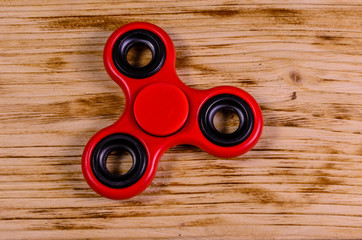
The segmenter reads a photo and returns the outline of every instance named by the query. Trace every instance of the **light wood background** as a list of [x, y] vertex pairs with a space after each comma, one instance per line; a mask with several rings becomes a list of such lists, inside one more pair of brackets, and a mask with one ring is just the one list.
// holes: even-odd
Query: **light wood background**
[[[261, 239], [362, 239], [362, 108], [362, 0], [293, 0], [203, 1], [197, 0], [175, 1], [31, 0], [1, 0], [0, 6], [0, 239], [134, 238]], [[103, 68], [102, 55], [103, 47], [110, 34], [121, 25], [135, 21], [148, 21], [162, 27], [173, 39], [177, 52], [177, 71], [181, 79], [190, 86], [201, 89], [222, 85], [232, 85], [250, 92], [260, 104], [265, 118], [265, 127], [260, 141], [251, 152], [233, 159], [222, 159], [207, 154], [192, 146], [178, 146], [168, 151], [161, 159], [156, 177], [150, 187], [141, 195], [125, 201], [114, 201], [99, 196], [88, 187], [81, 173], [81, 153], [88, 139], [99, 130], [117, 120], [124, 107], [124, 97], [119, 87], [112, 81]]]

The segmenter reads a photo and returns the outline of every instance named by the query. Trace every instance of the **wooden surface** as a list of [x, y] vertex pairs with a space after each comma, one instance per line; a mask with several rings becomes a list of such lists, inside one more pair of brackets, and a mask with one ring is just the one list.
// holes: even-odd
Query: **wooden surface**
[[[362, 239], [362, 233], [362, 109], [362, 4], [361, 0], [227, 1], [138, 1], [64, 0], [60, 1], [40, 0], [1, 0], [0, 5], [0, 220], [0, 239], [130, 238], [265, 239]], [[177, 71], [181, 79], [190, 86], [201, 89], [222, 85], [232, 85], [250, 92], [260, 104], [265, 118], [265, 127], [260, 141], [252, 152], [233, 159], [220, 159], [191, 146], [178, 146], [168, 151], [160, 161], [158, 172], [151, 186], [141, 195], [125, 201], [114, 201], [100, 197], [87, 186], [81, 172], [81, 153], [88, 139], [100, 129], [114, 122], [124, 110], [124, 97], [120, 89], [109, 77], [103, 68], [102, 55], [103, 47], [111, 32], [122, 25], [134, 21], [149, 21], [162, 27], [173, 39], [177, 52]]]

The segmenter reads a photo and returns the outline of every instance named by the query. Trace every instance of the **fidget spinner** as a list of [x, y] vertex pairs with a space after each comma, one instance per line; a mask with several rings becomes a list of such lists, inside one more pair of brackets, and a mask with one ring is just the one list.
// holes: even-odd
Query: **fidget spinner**
[[[229, 86], [221, 86], [206, 90], [196, 90], [185, 85], [177, 76], [175, 66], [176, 52], [172, 41], [165, 31], [151, 23], [136, 22], [124, 26], [115, 31], [108, 40], [104, 49], [104, 65], [109, 75], [123, 90], [126, 102], [123, 114], [115, 123], [101, 130], [90, 139], [85, 148], [82, 159], [82, 169], [84, 177], [91, 188], [100, 195], [113, 199], [123, 199], [132, 197], [140, 193], [147, 188], [155, 176], [159, 160], [165, 151], [176, 145], [187, 144], [196, 146], [213, 155], [226, 158], [238, 156], [250, 150], [257, 142], [261, 135], [263, 123], [261, 110], [253, 97], [241, 89]], [[129, 171], [124, 174], [113, 174], [106, 166], [107, 159], [110, 153], [118, 150], [126, 151], [132, 156], [133, 164]], [[239, 120], [239, 125], [233, 133], [225, 133], [218, 131], [213, 122], [214, 117], [217, 112], [226, 109], [231, 110], [236, 113]], [[145, 66], [140, 67], [134, 66], [128, 62], [127, 55], [130, 49], [138, 45], [144, 45], [151, 51], [152, 57], [149, 63]]]

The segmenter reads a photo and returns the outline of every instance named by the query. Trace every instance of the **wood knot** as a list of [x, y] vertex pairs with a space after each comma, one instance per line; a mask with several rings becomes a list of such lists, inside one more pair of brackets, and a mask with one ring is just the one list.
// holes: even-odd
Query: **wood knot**
[[296, 71], [291, 71], [289, 74], [290, 79], [294, 82], [293, 83], [297, 84], [301, 84], [302, 82], [302, 78], [300, 74]]
[[290, 99], [293, 100], [295, 100], [297, 97], [296, 91], [295, 93], [294, 91], [291, 95]]

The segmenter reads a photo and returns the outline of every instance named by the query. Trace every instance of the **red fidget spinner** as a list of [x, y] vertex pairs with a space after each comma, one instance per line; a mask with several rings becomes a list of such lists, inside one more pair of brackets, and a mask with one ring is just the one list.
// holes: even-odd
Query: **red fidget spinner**
[[[150, 23], [136, 22], [124, 26], [115, 31], [108, 40], [104, 49], [104, 65], [109, 75], [123, 90], [126, 101], [124, 113], [115, 123], [101, 130], [93, 136], [85, 147], [82, 159], [82, 169], [84, 177], [91, 188], [99, 194], [112, 199], [123, 199], [132, 197], [142, 192], [152, 181], [156, 173], [158, 162], [164, 152], [175, 145], [184, 144], [194, 145], [213, 155], [221, 157], [233, 157], [243, 154], [251, 149], [257, 142], [261, 135], [263, 123], [261, 110], [253, 97], [243, 90], [229, 86], [223, 86], [205, 90], [198, 90], [188, 87], [178, 78], [175, 68], [176, 53], [172, 41], [165, 31]], [[122, 175], [113, 174], [107, 168], [106, 163], [108, 155], [114, 150], [121, 150], [129, 152], [133, 159], [133, 164], [129, 171]], [[227, 134], [218, 131], [214, 125], [213, 120], [216, 113], [223, 109], [230, 109], [236, 113], [239, 119], [239, 126], [233, 133]], [[139, 44], [147, 46], [152, 53], [152, 58], [146, 66], [138, 67], [132, 66], [127, 60], [127, 54], [132, 47]]]

